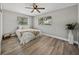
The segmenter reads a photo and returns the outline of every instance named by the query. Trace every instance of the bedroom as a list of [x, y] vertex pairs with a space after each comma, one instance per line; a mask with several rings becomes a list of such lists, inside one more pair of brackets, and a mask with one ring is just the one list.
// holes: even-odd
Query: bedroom
[[[77, 26], [78, 24], [78, 20], [79, 14], [78, 16], [79, 11], [79, 9], [78, 11], [79, 5], [76, 3], [34, 3], [36, 4], [30, 3], [2, 3], [1, 13], [0, 13], [2, 20], [0, 19], [2, 23], [0, 24], [2, 24], [0, 28], [2, 29], [0, 31], [1, 35], [0, 35], [3, 39], [1, 41], [1, 54], [4, 55], [18, 55], [16, 54], [23, 55], [53, 55], [78, 55], [79, 53], [79, 33], [78, 28], [75, 28], [72, 34], [72, 30], [69, 29], [69, 30], [65, 27], [68, 27], [65, 25], [75, 23], [75, 24], [77, 23], [76, 27], [79, 27]], [[38, 6], [38, 8], [44, 8], [42, 9], [36, 10]], [[35, 9], [32, 7], [36, 7]], [[27, 8], [30, 7], [32, 8]], [[34, 5], [36, 6], [33, 6]]]

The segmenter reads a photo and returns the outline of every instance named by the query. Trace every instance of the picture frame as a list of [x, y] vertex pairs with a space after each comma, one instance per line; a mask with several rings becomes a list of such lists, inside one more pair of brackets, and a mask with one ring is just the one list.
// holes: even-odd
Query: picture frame
[[51, 24], [52, 18], [51, 16], [47, 16], [45, 17], [41, 17], [38, 19], [39, 25], [51, 25], [52, 23]]

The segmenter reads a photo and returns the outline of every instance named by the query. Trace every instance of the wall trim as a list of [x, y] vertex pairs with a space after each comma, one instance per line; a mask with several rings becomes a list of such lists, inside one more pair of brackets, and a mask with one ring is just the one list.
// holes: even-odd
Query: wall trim
[[74, 41], [74, 43], [78, 44], [78, 48], [79, 48], [79, 44], [78, 41]]
[[55, 38], [57, 38], [61, 40], [68, 41], [68, 39], [56, 36], [50, 34], [44, 33], [41, 34], [48, 36]]
[[1, 54], [1, 37], [0, 39], [0, 56]]
[[[57, 38], [61, 40], [68, 41], [68, 39], [56, 36], [50, 34], [44, 33], [41, 34], [48, 36], [55, 38]], [[74, 43], [78, 44], [78, 48], [79, 46], [79, 45], [78, 41], [74, 41]]]
[[75, 41], [73, 42], [79, 45], [78, 41]]

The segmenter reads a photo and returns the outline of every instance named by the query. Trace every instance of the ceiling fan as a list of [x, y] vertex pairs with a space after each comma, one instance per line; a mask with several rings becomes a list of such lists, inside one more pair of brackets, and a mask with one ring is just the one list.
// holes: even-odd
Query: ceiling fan
[[40, 9], [43, 10], [46, 8], [37, 7], [39, 6], [35, 3], [33, 3], [32, 7], [24, 7], [28, 9], [34, 9], [30, 12], [33, 13], [34, 11], [35, 10], [40, 13], [39, 9], [40, 11]]

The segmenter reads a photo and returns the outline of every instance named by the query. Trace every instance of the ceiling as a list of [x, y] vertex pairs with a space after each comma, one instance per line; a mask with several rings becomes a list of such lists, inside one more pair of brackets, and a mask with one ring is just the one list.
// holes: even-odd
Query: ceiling
[[32, 16], [40, 15], [48, 12], [54, 11], [58, 9], [64, 8], [69, 6], [76, 5], [75, 3], [38, 3], [36, 4], [40, 7], [44, 7], [46, 9], [44, 10], [40, 10], [41, 13], [39, 13], [36, 11], [35, 11], [32, 13], [31, 14], [32, 9], [26, 9], [25, 6], [30, 7], [32, 7], [32, 3], [3, 3], [3, 9], [9, 10], [15, 12], [21, 13]]

